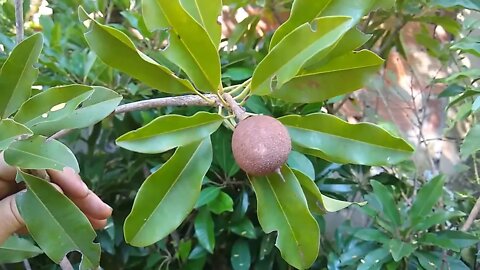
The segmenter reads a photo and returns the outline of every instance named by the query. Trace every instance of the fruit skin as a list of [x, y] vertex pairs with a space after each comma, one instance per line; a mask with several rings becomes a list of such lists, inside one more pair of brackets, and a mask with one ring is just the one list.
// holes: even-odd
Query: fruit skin
[[233, 155], [239, 167], [250, 175], [255, 176], [263, 176], [276, 172], [286, 162], [291, 151], [291, 140], [286, 127], [281, 122], [274, 118], [269, 116], [258, 115], [249, 117], [241, 121], [237, 126], [234, 131], [232, 139], [232, 147]]

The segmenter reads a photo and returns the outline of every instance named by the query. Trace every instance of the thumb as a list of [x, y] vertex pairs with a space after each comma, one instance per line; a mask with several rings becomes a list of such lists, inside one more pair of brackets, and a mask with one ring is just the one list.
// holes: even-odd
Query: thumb
[[5, 198], [0, 201], [0, 245], [8, 238], [17, 231], [24, 227], [24, 222], [20, 215], [16, 205], [15, 194]]

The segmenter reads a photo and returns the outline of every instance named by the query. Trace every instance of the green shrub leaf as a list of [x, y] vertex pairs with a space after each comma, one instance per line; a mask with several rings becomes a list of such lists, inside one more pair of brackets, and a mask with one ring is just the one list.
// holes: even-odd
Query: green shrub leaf
[[401, 221], [400, 214], [399, 210], [396, 205], [392, 193], [383, 185], [379, 181], [372, 180], [371, 183], [375, 197], [377, 198], [381, 205], [383, 211], [383, 215], [395, 226], [397, 227], [401, 225]]
[[230, 258], [233, 270], [249, 270], [250, 268], [251, 262], [251, 258], [249, 245], [247, 241], [243, 239], [239, 239], [235, 241], [231, 250], [231, 254]]
[[160, 240], [176, 229], [183, 221], [194, 207], [199, 197], [202, 181], [212, 162], [212, 150], [210, 138], [205, 138], [203, 141], [191, 143], [187, 145], [179, 147], [174, 154], [161, 168], [146, 179], [139, 190], [135, 199], [132, 211], [125, 221], [124, 232], [126, 241], [133, 246], [148, 246]]
[[200, 210], [196, 217], [194, 222], [195, 232], [197, 238], [201, 246], [205, 248], [209, 253], [213, 254], [215, 246], [215, 239], [214, 222], [211, 214], [207, 208], [203, 206]]
[[121, 147], [133, 151], [143, 153], [160, 153], [197, 141], [201, 140], [214, 132], [221, 125], [223, 118], [217, 114], [204, 112], [200, 112], [190, 117], [178, 115], [170, 115], [160, 116], [143, 127], [125, 134], [118, 138], [115, 142]]
[[43, 251], [36, 246], [31, 242], [25, 239], [21, 238], [17, 236], [12, 236], [6, 240], [0, 247], [0, 264], [15, 263], [22, 262], [23, 260], [31, 258], [43, 253]]
[[221, 15], [222, 5], [222, 1], [220, 0], [200, 1], [202, 0], [180, 0], [182, 7], [187, 11], [190, 16], [194, 18], [197, 23], [202, 26], [209, 36], [216, 49], [218, 50], [220, 44], [221, 36], [221, 25], [218, 21], [218, 17]]
[[413, 151], [412, 147], [402, 139], [394, 136], [385, 130], [370, 123], [350, 124], [332, 115], [318, 113], [305, 116], [293, 115], [286, 116], [278, 119], [288, 128], [292, 141], [293, 146], [297, 151], [322, 158], [329, 161], [343, 164], [348, 163], [367, 165], [382, 165], [395, 164], [410, 157]]
[[14, 121], [15, 120], [9, 119], [2, 119], [4, 120], [0, 120], [0, 151], [1, 151], [5, 150], [8, 146], [22, 135], [33, 135], [33, 133], [30, 129], [23, 125]]
[[432, 209], [441, 197], [443, 193], [443, 189], [445, 178], [441, 175], [436, 177], [431, 180], [419, 190], [418, 194], [409, 212], [410, 220], [411, 218], [412, 225], [414, 225], [421, 220], [428, 218], [429, 215], [433, 213]]

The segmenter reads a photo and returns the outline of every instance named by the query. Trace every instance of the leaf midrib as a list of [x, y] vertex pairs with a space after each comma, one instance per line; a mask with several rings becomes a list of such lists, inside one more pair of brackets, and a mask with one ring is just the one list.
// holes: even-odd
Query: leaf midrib
[[12, 147], [14, 148], [9, 148], [8, 150], [12, 151], [16, 151], [22, 153], [22, 154], [26, 154], [39, 158], [46, 160], [50, 162], [57, 163], [60, 165], [66, 165], [63, 167], [70, 167], [69, 164], [66, 164], [56, 160], [30, 152], [25, 151], [18, 148]]

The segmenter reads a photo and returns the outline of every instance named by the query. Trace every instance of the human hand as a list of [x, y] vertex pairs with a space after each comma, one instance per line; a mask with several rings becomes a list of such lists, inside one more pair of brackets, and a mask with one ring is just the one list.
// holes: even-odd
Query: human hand
[[[112, 208], [103, 202], [97, 195], [93, 193], [81, 179], [79, 175], [74, 172], [72, 168], [66, 168], [62, 171], [47, 170], [53, 185], [71, 199], [86, 216], [95, 229], [100, 229], [104, 228], [107, 222], [107, 218], [111, 216]], [[26, 231], [24, 222], [18, 211], [16, 204], [15, 197], [18, 192], [22, 192], [23, 187], [15, 182], [16, 169], [6, 164], [3, 158], [3, 153], [0, 153], [0, 245], [13, 234], [19, 231]]]

